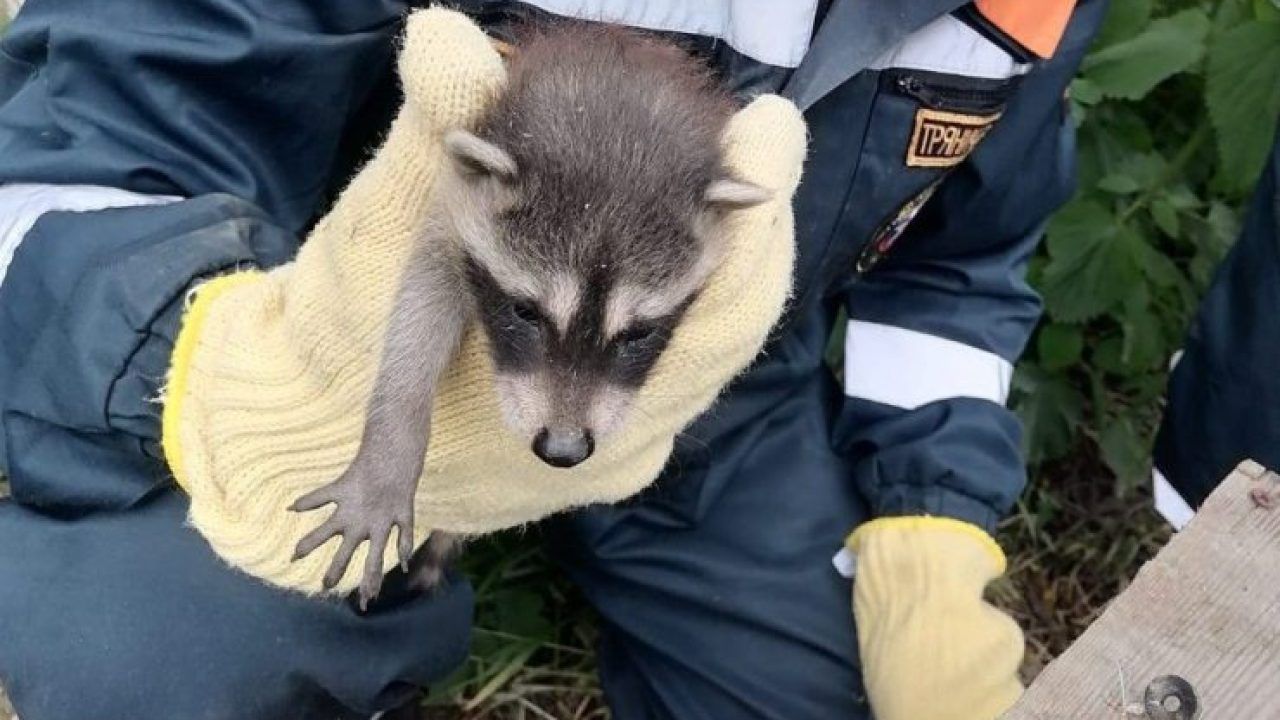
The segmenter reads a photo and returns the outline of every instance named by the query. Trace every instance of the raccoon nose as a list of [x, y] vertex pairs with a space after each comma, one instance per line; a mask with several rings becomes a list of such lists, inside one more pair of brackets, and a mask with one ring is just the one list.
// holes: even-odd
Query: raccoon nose
[[591, 431], [584, 429], [563, 430], [543, 428], [534, 439], [532, 447], [535, 454], [550, 466], [561, 468], [568, 468], [577, 465], [590, 457], [594, 450], [594, 441]]

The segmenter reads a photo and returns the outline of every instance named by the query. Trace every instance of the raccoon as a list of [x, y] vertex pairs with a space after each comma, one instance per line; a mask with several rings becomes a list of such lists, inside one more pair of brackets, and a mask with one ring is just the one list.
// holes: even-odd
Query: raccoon
[[[359, 450], [350, 468], [335, 482], [296, 501], [293, 510], [306, 511], [336, 502], [335, 514], [298, 544], [298, 558], [339, 534], [345, 538], [323, 582], [330, 588], [344, 573], [356, 546], [368, 539], [371, 548], [359, 592], [362, 606], [379, 591], [380, 561], [393, 527], [398, 527], [398, 552], [403, 566], [411, 556], [413, 497], [425, 455], [435, 386], [469, 324], [477, 321], [489, 340], [504, 423], [544, 462], [559, 469], [579, 465], [624, 424], [633, 400], [692, 301], [725, 252], [722, 227], [728, 214], [768, 200], [768, 191], [733, 177], [725, 167], [719, 142], [735, 103], [706, 67], [679, 48], [649, 35], [617, 27], [565, 21], [522, 29], [509, 60], [508, 84], [474, 129], [447, 132], [443, 142], [449, 160], [426, 225], [434, 237], [411, 261], [396, 300]], [[452, 542], [437, 534], [412, 561], [418, 585], [435, 584]]]

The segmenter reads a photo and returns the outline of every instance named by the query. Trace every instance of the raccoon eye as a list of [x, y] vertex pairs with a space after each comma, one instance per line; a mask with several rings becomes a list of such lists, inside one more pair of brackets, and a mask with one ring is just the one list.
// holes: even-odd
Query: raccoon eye
[[527, 325], [536, 327], [541, 324], [541, 313], [531, 303], [525, 302], [516, 302], [511, 305], [511, 311], [517, 320]]
[[661, 331], [659, 327], [645, 326], [633, 326], [616, 335], [616, 341], [620, 349], [629, 349], [636, 348], [650, 343], [650, 341], [657, 339]]

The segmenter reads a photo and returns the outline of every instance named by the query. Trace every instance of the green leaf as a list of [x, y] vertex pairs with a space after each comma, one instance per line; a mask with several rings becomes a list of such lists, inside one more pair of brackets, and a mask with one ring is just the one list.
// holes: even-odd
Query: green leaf
[[1128, 175], [1117, 173], [1113, 173], [1102, 178], [1097, 184], [1098, 188], [1107, 192], [1120, 195], [1125, 195], [1134, 193], [1141, 189], [1140, 183], [1134, 178]]
[[1183, 274], [1170, 258], [1153, 247], [1141, 236], [1127, 228], [1119, 232], [1120, 237], [1132, 254], [1144, 277], [1157, 287], [1177, 287], [1185, 283]]
[[1115, 219], [1098, 203], [1091, 201], [1070, 204], [1050, 222], [1048, 245], [1051, 261], [1045, 268], [1041, 287], [1050, 317], [1061, 322], [1081, 322], [1097, 316], [1119, 303], [1134, 284], [1142, 281], [1142, 271], [1136, 259], [1133, 233], [1119, 233]]
[[1149, 294], [1140, 286], [1126, 300], [1120, 322], [1123, 335], [1123, 341], [1120, 361], [1125, 367], [1135, 370], [1149, 370], [1161, 367], [1166, 360], [1164, 343], [1160, 331], [1161, 324], [1160, 318], [1151, 311]]
[[1164, 198], [1175, 209], [1184, 211], [1196, 209], [1201, 205], [1201, 201], [1185, 183], [1179, 183], [1169, 188]]
[[1129, 372], [1129, 368], [1125, 365], [1122, 359], [1123, 353], [1123, 344], [1122, 337], [1118, 335], [1112, 335], [1096, 343], [1093, 347], [1090, 357], [1093, 366], [1107, 373], [1119, 375], [1123, 375]]
[[1069, 261], [1086, 253], [1091, 240], [1098, 237], [1112, 237], [1116, 231], [1115, 221], [1109, 210], [1097, 201], [1086, 199], [1079, 199], [1069, 203], [1056, 214], [1049, 223], [1047, 247], [1051, 258], [1050, 266], [1057, 261]]
[[1074, 386], [1064, 377], [1047, 373], [1031, 364], [1020, 365], [1014, 379], [1016, 394], [1013, 406], [1024, 425], [1024, 448], [1031, 463], [1038, 463], [1063, 457], [1073, 448], [1076, 429], [1083, 418], [1084, 400]]
[[1210, 207], [1203, 217], [1196, 215], [1188, 215], [1184, 219], [1187, 235], [1195, 244], [1197, 251], [1190, 264], [1190, 274], [1200, 288], [1207, 287], [1212, 275], [1235, 241], [1239, 232], [1239, 223], [1236, 213], [1223, 203], [1216, 200], [1211, 202]]
[[1140, 99], [1162, 80], [1193, 67], [1204, 54], [1205, 40], [1211, 25], [1207, 16], [1200, 8], [1190, 8], [1170, 17], [1154, 21], [1140, 34], [1090, 54], [1082, 65], [1084, 76], [1097, 85], [1105, 96], [1129, 99]]
[[1089, 80], [1081, 77], [1076, 79], [1071, 83], [1069, 93], [1070, 98], [1083, 105], [1090, 106], [1095, 104], [1102, 100], [1102, 93], [1100, 88], [1096, 84]]
[[1102, 177], [1112, 172], [1126, 168], [1135, 152], [1149, 150], [1152, 145], [1152, 138], [1143, 118], [1130, 108], [1113, 103], [1103, 103], [1093, 111], [1087, 123], [1080, 128], [1078, 151], [1080, 186], [1091, 187]]
[[1037, 341], [1038, 357], [1043, 367], [1050, 372], [1062, 370], [1078, 363], [1081, 357], [1083, 346], [1083, 332], [1080, 326], [1052, 323], [1040, 329]]
[[1179, 223], [1177, 210], [1171, 201], [1166, 198], [1158, 198], [1151, 203], [1150, 210], [1153, 221], [1160, 230], [1170, 237], [1177, 237], [1179, 232]]
[[1209, 51], [1205, 98], [1216, 136], [1220, 165], [1215, 181], [1230, 192], [1244, 194], [1257, 178], [1268, 156], [1280, 109], [1280, 24], [1251, 21], [1225, 31], [1214, 40]]
[[1268, 23], [1280, 23], [1280, 0], [1254, 0], [1254, 16], [1258, 21]]
[[1099, 434], [1098, 439], [1099, 448], [1103, 460], [1116, 476], [1118, 483], [1118, 495], [1123, 496], [1147, 481], [1150, 472], [1149, 457], [1149, 443], [1135, 428], [1132, 422], [1127, 418], [1113, 418]]
[[1138, 34], [1149, 22], [1152, 11], [1152, 0], [1116, 0], [1110, 4], [1104, 23], [1095, 41], [1095, 47], [1102, 48], [1129, 39]]
[[1216, 200], [1211, 202], [1210, 208], [1205, 218], [1209, 228], [1211, 241], [1225, 252], [1234, 243], [1240, 232], [1240, 222], [1238, 214], [1221, 201]]
[[1222, 32], [1254, 18], [1254, 8], [1251, 0], [1222, 0], [1218, 5], [1213, 17], [1213, 26], [1210, 33], [1215, 36]]

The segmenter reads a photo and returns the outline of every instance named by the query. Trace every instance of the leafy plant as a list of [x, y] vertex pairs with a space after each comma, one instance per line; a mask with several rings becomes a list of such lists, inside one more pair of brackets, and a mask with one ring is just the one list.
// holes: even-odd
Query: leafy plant
[[1115, 493], [1123, 496], [1147, 478], [1150, 442], [1158, 421], [1167, 368], [1217, 264], [1235, 239], [1241, 206], [1267, 158], [1280, 111], [1280, 9], [1273, 0], [1227, 0], [1215, 3], [1180, 0], [1115, 0], [1102, 32], [1071, 88], [1071, 108], [1078, 127], [1079, 192], [1049, 224], [1047, 242], [1029, 268], [1030, 279], [1045, 296], [1046, 317], [1015, 379], [1014, 406], [1024, 420], [1027, 449], [1033, 468], [1078, 452], [1096, 452], [1117, 479]]

